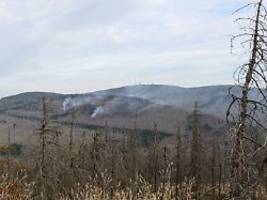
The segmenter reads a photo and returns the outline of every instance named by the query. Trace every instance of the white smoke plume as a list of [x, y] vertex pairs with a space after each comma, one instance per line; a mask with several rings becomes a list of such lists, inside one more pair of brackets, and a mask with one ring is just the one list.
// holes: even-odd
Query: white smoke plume
[[95, 104], [98, 100], [98, 97], [90, 96], [77, 96], [79, 97], [71, 98], [69, 97], [65, 99], [62, 106], [63, 106], [63, 110], [65, 111], [69, 110], [73, 108], [77, 108], [78, 107], [86, 104], [90, 102], [91, 104]]
[[91, 116], [91, 118], [95, 118], [97, 115], [102, 114], [106, 111], [105, 110], [102, 106], [100, 106], [96, 108]]
[[76, 101], [75, 101], [71, 98], [66, 98], [64, 102], [63, 103], [63, 110], [65, 111], [73, 108], [74, 107], [78, 106], [76, 105]]

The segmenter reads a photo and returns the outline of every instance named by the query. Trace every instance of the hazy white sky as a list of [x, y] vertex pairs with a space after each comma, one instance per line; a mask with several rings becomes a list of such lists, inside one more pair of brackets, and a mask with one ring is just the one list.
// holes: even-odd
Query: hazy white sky
[[233, 22], [232, 12], [242, 4], [242, 0], [125, 0], [0, 0], [0, 68], [1, 72], [0, 85], [0, 95], [4, 96], [25, 91], [49, 91], [69, 93], [76, 92], [83, 92], [138, 83], [154, 83], [173, 84], [183, 86], [196, 86], [216, 84], [229, 84], [233, 83], [232, 75], [234, 70], [240, 62], [240, 56], [230, 55], [230, 35], [235, 31], [236, 26]]

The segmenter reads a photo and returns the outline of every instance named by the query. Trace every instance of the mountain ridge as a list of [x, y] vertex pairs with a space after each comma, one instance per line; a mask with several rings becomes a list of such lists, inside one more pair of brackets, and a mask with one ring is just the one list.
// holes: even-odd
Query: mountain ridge
[[123, 88], [141, 86], [162, 86], [178, 88], [183, 89], [198, 89], [203, 88], [222, 87], [231, 87], [235, 85], [227, 84], [208, 85], [200, 86], [198, 86], [188, 87], [176, 85], [166, 84], [139, 84], [133, 85], [135, 84], [131, 85], [120, 86], [104, 89], [95, 90], [87, 92], [73, 93], [56, 92], [46, 91], [29, 91], [21, 92], [14, 94], [9, 95], [1, 97], [0, 100], [3, 99], [12, 97], [20, 95], [29, 94], [36, 94], [34, 93], [41, 94], [51, 94], [68, 96], [71, 95], [82, 95], [99, 92], [110, 90], [122, 89]]
[[189, 87], [189, 88], [171, 85], [151, 84], [143, 84], [139, 85], [135, 85], [125, 86], [92, 92], [77, 94], [65, 94], [49, 92], [27, 92], [2, 98], [0, 101], [0, 110], [3, 110], [3, 105], [10, 109], [10, 104], [16, 104], [16, 107], [23, 102], [35, 104], [41, 101], [44, 95], [49, 99], [58, 101], [62, 103], [63, 110], [65, 110], [66, 105], [68, 104], [70, 108], [89, 104], [94, 100], [94, 104], [103, 100], [103, 98], [114, 97], [137, 98], [145, 101], [149, 101], [154, 104], [171, 106], [177, 108], [182, 108], [188, 110], [194, 106], [194, 102], [198, 102], [200, 108], [204, 112], [219, 116], [226, 111], [226, 107], [229, 103], [228, 90], [233, 85], [218, 85], [195, 87]]
[[73, 112], [76, 113], [76, 122], [91, 125], [103, 126], [107, 120], [110, 126], [115, 127], [119, 127], [132, 128], [135, 120], [140, 129], [148, 129], [153, 130], [153, 123], [159, 124], [159, 130], [171, 133], [175, 132], [179, 124], [183, 124], [188, 118], [193, 111], [195, 102], [198, 102], [199, 108], [203, 116], [203, 124], [207, 127], [210, 122], [216, 127], [221, 127], [220, 123], [225, 119], [225, 113], [230, 101], [228, 94], [229, 85], [209, 86], [189, 88], [156, 84], [151, 85], [138, 85], [126, 86], [93, 92], [80, 94], [67, 94], [40, 92], [28, 92], [3, 98], [0, 101], [0, 114], [10, 117], [30, 119], [42, 117], [42, 99], [45, 95], [49, 103], [49, 113], [52, 119], [61, 122], [66, 122], [70, 120]]

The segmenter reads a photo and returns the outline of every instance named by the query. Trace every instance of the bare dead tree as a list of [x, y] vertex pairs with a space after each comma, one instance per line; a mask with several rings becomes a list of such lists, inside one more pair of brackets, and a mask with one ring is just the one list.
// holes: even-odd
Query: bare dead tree
[[132, 131], [130, 136], [129, 137], [129, 147], [128, 154], [129, 152], [129, 157], [130, 163], [129, 161], [130, 166], [129, 167], [131, 179], [132, 183], [131, 186], [133, 193], [133, 198], [131, 199], [135, 200], [137, 197], [137, 188], [138, 170], [138, 154], [138, 138], [137, 121], [135, 116], [135, 119], [133, 123], [133, 131]]
[[216, 146], [215, 139], [214, 139], [210, 142], [212, 142], [211, 147], [212, 145], [211, 158], [211, 179], [212, 191], [212, 195], [213, 199], [216, 199], [216, 193], [215, 195], [216, 187], [216, 156], [217, 158]]
[[170, 174], [169, 169], [170, 171], [169, 166], [170, 166], [169, 157], [169, 150], [167, 146], [165, 145], [163, 148], [163, 162], [162, 177], [160, 181], [162, 185], [161, 192], [160, 200], [164, 198], [162, 194], [165, 194], [166, 190], [166, 186], [168, 182], [170, 177], [169, 176], [169, 172]]
[[17, 124], [15, 122], [13, 125], [13, 142], [15, 145], [16, 141], [16, 130]]
[[45, 159], [46, 151], [46, 147], [47, 143], [46, 138], [47, 137], [46, 135], [48, 123], [47, 107], [47, 103], [45, 98], [44, 96], [42, 103], [43, 118], [41, 122], [40, 134], [41, 144], [41, 154], [40, 169], [41, 187], [41, 191], [40, 193], [41, 199], [46, 199], [46, 187], [47, 183], [46, 166]]
[[154, 127], [154, 133], [153, 150], [153, 186], [154, 192], [156, 192], [158, 191], [159, 183], [159, 152], [159, 137], [158, 126], [155, 122]]
[[121, 144], [119, 148], [119, 152], [121, 156], [120, 157], [118, 162], [120, 163], [118, 166], [118, 170], [120, 173], [119, 172], [118, 177], [121, 181], [121, 184], [123, 187], [127, 185], [128, 185], [131, 175], [130, 173], [129, 175], [129, 155], [131, 150], [130, 149], [128, 142], [129, 139], [127, 130], [125, 130], [124, 125], [121, 132], [122, 136], [122, 140]]
[[10, 127], [8, 125], [8, 145], [7, 158], [7, 162], [8, 174], [8, 178], [10, 178], [11, 173], [10, 158], [10, 154], [12, 150], [11, 143], [11, 136], [9, 135], [11, 135], [10, 131]]
[[191, 162], [190, 166], [191, 168], [191, 176], [195, 178], [196, 183], [195, 184], [195, 188], [194, 188], [196, 196], [194, 197], [198, 200], [200, 199], [201, 193], [201, 185], [203, 182], [203, 168], [204, 150], [204, 146], [202, 135], [202, 133], [200, 121], [200, 116], [197, 103], [195, 103], [195, 106], [193, 116], [193, 130], [192, 134], [191, 151]]
[[[159, 141], [159, 137], [158, 124], [156, 123], [153, 124], [153, 128], [154, 130], [152, 135], [151, 133], [151, 142], [148, 149], [147, 159], [146, 170], [144, 174], [145, 176], [146, 174], [152, 187], [152, 191], [157, 195], [158, 198], [158, 191], [160, 184], [160, 156]], [[143, 176], [142, 171], [139, 170], [139, 174]]]
[[[247, 146], [252, 143], [256, 143], [258, 149], [262, 149], [265, 144], [263, 143], [259, 143], [253, 140], [253, 132], [250, 128], [256, 125], [265, 131], [267, 130], [265, 126], [266, 123], [263, 120], [266, 113], [267, 103], [266, 88], [267, 84], [266, 73], [267, 69], [266, 66], [267, 62], [266, 58], [267, 52], [266, 33], [266, 26], [267, 20], [266, 9], [263, 3], [263, 0], [258, 0], [242, 7], [235, 12], [240, 12], [248, 8], [255, 9], [252, 17], [240, 17], [235, 20], [242, 25], [241, 30], [242, 32], [232, 38], [232, 43], [237, 40], [241, 43], [241, 46], [247, 49], [249, 54], [249, 61], [238, 68], [235, 74], [238, 89], [241, 88], [241, 95], [239, 96], [234, 94], [234, 89], [229, 90], [233, 100], [230, 105], [227, 112], [227, 120], [229, 124], [234, 122], [235, 126], [233, 130], [232, 166], [232, 175], [233, 179], [232, 184], [232, 198], [237, 199], [252, 198], [249, 194], [248, 187], [251, 183], [251, 177], [253, 171], [249, 162], [258, 150], [253, 151]], [[233, 109], [237, 107], [237, 112]]]
[[181, 177], [181, 149], [182, 151], [181, 144], [182, 146], [181, 137], [181, 132], [180, 125], [177, 129], [176, 144], [176, 148], [175, 165], [175, 199], [178, 200], [179, 200], [180, 196], [179, 198], [178, 184], [181, 183], [182, 178]]
[[222, 189], [222, 165], [220, 162], [219, 167], [219, 175], [218, 180], [219, 178], [218, 183], [218, 199], [220, 200], [221, 199]]
[[114, 129], [113, 129], [111, 138], [109, 148], [110, 146], [109, 152], [110, 150], [110, 162], [111, 160], [110, 167], [110, 175], [111, 181], [110, 194], [111, 198], [114, 198], [116, 185], [116, 180], [117, 176], [116, 176], [117, 174], [116, 173], [117, 169], [116, 164], [116, 156], [117, 152], [116, 151], [115, 140], [115, 136]]
[[40, 189], [39, 193], [41, 199], [51, 199], [53, 195], [53, 190], [59, 185], [56, 173], [56, 163], [59, 163], [56, 159], [55, 151], [53, 149], [58, 147], [58, 138], [61, 133], [58, 129], [49, 125], [48, 109], [47, 106], [48, 104], [45, 97], [44, 97], [42, 101], [42, 115], [41, 126], [39, 130], [38, 130], [40, 137], [40, 149], [39, 172], [40, 177], [39, 181]]
[[74, 164], [73, 151], [73, 133], [74, 129], [75, 117], [75, 111], [73, 111], [71, 115], [71, 125], [70, 129], [69, 142], [69, 148], [70, 162], [70, 166], [72, 169]]
[[109, 131], [108, 121], [106, 120], [105, 120], [105, 142], [107, 145], [110, 138]]
[[136, 120], [134, 121], [133, 130], [130, 136], [129, 143], [130, 148], [131, 152], [130, 158], [131, 160], [131, 175], [134, 185], [137, 180], [138, 176], [137, 171], [138, 171], [137, 167], [137, 161], [138, 145], [138, 135], [137, 124]]
[[99, 163], [98, 164], [99, 160], [99, 133], [97, 132], [93, 134], [93, 139], [91, 155], [92, 164], [92, 168], [93, 180], [97, 182], [98, 182], [99, 174], [100, 176], [98, 167]]

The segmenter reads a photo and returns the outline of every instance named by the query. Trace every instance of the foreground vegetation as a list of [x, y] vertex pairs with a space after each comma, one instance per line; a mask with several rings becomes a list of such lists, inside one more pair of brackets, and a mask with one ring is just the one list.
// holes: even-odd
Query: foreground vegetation
[[[9, 143], [5, 146], [1, 147], [2, 157], [0, 164], [1, 182], [0, 189], [1, 199], [72, 199], [76, 200], [99, 199], [107, 200], [112, 199], [145, 199], [196, 200], [231, 199], [231, 144], [231, 137], [215, 133], [213, 138], [204, 138], [201, 122], [202, 115], [198, 109], [197, 103], [190, 119], [191, 135], [184, 134], [183, 130], [188, 127], [177, 127], [177, 132], [173, 137], [173, 143], [165, 143], [158, 130], [158, 124], [154, 125], [153, 138], [144, 142], [138, 131], [138, 124], [133, 120], [133, 130], [123, 130], [118, 133], [108, 126], [108, 121], [103, 129], [89, 131], [84, 133], [81, 138], [74, 140], [78, 127], [75, 126], [75, 109], [70, 120], [69, 131], [65, 133], [50, 120], [49, 113], [49, 102], [44, 98], [42, 103], [43, 116], [38, 130], [34, 130], [39, 142], [29, 151], [25, 152], [18, 157], [13, 153], [19, 145], [10, 144], [10, 131], [8, 133]], [[261, 175], [260, 180], [253, 180], [248, 191], [253, 198], [259, 200], [267, 198], [265, 190], [267, 188], [265, 180], [266, 175], [263, 156], [256, 159], [259, 164], [255, 172]], [[256, 136], [258, 141], [262, 141], [260, 133]], [[264, 156], [264, 152], [258, 155]]]

